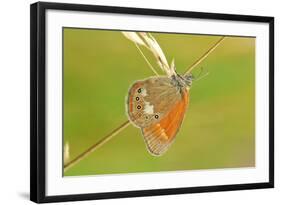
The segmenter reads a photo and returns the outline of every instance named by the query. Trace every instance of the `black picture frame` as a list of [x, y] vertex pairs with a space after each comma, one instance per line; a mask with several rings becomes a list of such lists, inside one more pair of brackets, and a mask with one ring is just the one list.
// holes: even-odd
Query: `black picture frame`
[[[210, 13], [164, 10], [137, 8], [115, 7], [91, 5], [56, 3], [39, 2], [31, 5], [30, 10], [30, 199], [35, 202], [39, 203], [84, 200], [105, 199], [114, 198], [133, 197], [176, 194], [237, 190], [268, 188], [274, 188], [274, 18], [272, 17]], [[45, 124], [46, 110], [46, 75], [45, 42], [46, 32], [45, 28], [46, 22], [46, 13], [47, 9], [74, 11], [100, 12], [105, 13], [135, 14], [140, 15], [160, 16], [165, 16], [186, 18], [209, 19], [254, 22], [261, 22], [269, 24], [269, 89], [269, 182], [242, 184], [234, 184], [215, 186], [193, 187], [150, 190], [98, 193], [51, 196], [46, 196], [46, 168], [45, 164], [46, 160], [45, 150], [46, 146], [46, 128]]]

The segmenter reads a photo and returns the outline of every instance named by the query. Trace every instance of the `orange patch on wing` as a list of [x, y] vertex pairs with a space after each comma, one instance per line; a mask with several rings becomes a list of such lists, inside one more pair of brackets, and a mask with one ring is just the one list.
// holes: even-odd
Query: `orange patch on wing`
[[189, 94], [187, 90], [183, 91], [182, 99], [175, 104], [167, 115], [157, 123], [142, 129], [146, 144], [147, 144], [148, 149], [152, 154], [156, 155], [160, 155], [165, 152], [173, 141], [182, 123], [183, 117], [184, 119], [185, 112], [189, 102]]
[[141, 82], [137, 82], [133, 85], [132, 86], [129, 92], [129, 102], [128, 100], [129, 108], [129, 112], [133, 112], [133, 104], [134, 100], [133, 102], [134, 95], [137, 89], [142, 86], [142, 83]]
[[128, 105], [127, 104], [128, 108], [128, 115], [131, 121], [134, 121], [139, 117], [133, 114], [134, 100], [135, 94], [137, 89], [138, 89], [143, 86], [143, 82], [135, 82], [137, 83], [133, 84], [129, 91], [128, 98], [128, 103], [127, 101]]

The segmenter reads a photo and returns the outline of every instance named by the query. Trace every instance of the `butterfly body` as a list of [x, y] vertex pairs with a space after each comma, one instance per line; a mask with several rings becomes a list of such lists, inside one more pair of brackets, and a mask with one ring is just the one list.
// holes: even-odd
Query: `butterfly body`
[[180, 127], [188, 106], [189, 98], [189, 88], [191, 84], [191, 80], [190, 76], [184, 77], [177, 75], [173, 75], [170, 77], [159, 77], [157, 76], [138, 81], [133, 84], [129, 90], [127, 102], [127, 110], [130, 121], [137, 127], [141, 129], [148, 149], [152, 155], [160, 155], [165, 152], [173, 141]]

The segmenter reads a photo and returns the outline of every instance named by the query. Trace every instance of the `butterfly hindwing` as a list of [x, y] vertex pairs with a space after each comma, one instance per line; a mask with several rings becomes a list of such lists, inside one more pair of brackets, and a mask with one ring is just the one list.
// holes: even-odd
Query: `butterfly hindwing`
[[182, 93], [182, 99], [176, 102], [170, 110], [168, 114], [165, 116], [158, 122], [150, 125], [141, 129], [148, 149], [153, 155], [161, 155], [167, 150], [174, 140], [177, 133], [182, 123], [185, 113], [187, 107], [189, 102], [189, 94], [187, 90], [183, 90]]

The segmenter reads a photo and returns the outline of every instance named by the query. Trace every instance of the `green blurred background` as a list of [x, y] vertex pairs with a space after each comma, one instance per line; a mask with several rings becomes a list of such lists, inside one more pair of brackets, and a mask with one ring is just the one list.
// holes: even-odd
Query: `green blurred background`
[[[209, 75], [194, 83], [191, 89], [190, 104], [182, 126], [175, 141], [167, 152], [161, 158], [150, 155], [146, 149], [140, 130], [131, 125], [99, 149], [64, 173], [65, 176], [93, 175], [100, 174], [171, 171], [243, 167], [251, 167], [255, 165], [255, 38], [228, 37], [208, 58], [193, 71], [194, 76], [199, 75], [201, 66], [205, 74], [208, 70]], [[129, 87], [135, 81], [154, 75], [132, 42], [127, 39], [118, 31], [110, 31], [64, 28], [64, 143], [68, 142], [70, 147], [70, 160], [75, 157], [128, 119], [125, 110], [125, 100]], [[166, 54], [169, 63], [174, 57], [178, 73], [183, 73], [186, 69], [190, 65], [221, 37], [217, 36], [198, 35], [152, 33]], [[152, 55], [148, 52], [144, 51], [154, 66], [160, 72]]]

